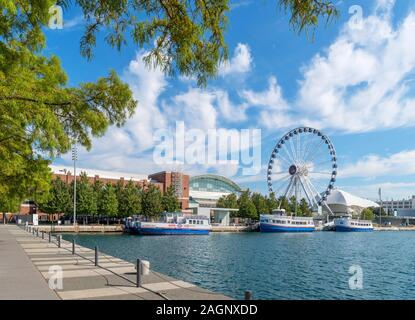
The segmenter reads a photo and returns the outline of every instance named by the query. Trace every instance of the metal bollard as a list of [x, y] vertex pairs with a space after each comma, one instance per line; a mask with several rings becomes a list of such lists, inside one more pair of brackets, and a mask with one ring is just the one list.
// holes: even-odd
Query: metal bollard
[[137, 259], [136, 266], [137, 272], [136, 285], [137, 287], [141, 287], [142, 281], [141, 277], [142, 271], [142, 267], [141, 260], [139, 259]]
[[51, 241], [51, 232], [48, 233], [49, 237], [49, 244]]
[[98, 266], [99, 261], [98, 260], [98, 246], [95, 246], [95, 266]]
[[252, 300], [252, 292], [250, 291], [245, 291], [244, 296], [244, 300]]
[[61, 237], [59, 234], [57, 237], [58, 246], [60, 249], [61, 245]]
[[75, 254], [75, 241], [76, 240], [72, 239], [72, 254]]
[[45, 231], [40, 232], [42, 233], [42, 238], [44, 241], [44, 235]]
[[35, 231], [35, 230], [32, 226], [32, 235], [34, 235]]
[[39, 229], [37, 227], [36, 232], [36, 236], [39, 237]]

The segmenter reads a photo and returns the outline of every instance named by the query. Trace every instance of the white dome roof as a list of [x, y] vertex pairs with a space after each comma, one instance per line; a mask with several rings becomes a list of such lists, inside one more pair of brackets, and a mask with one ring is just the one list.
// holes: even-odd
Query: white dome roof
[[354, 207], [365, 208], [374, 207], [378, 207], [380, 206], [376, 203], [370, 200], [358, 197], [351, 194], [342, 190], [336, 189], [334, 189], [327, 198], [327, 202], [326, 200], [327, 205], [342, 205], [348, 207]]

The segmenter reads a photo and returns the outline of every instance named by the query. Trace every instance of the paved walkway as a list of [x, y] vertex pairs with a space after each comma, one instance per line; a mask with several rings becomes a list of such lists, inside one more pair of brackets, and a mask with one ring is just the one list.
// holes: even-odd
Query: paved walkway
[[[222, 294], [213, 293], [189, 283], [171, 278], [165, 275], [151, 271], [149, 275], [143, 276], [142, 286], [138, 288], [135, 283], [136, 279], [135, 265], [120, 259], [104, 254], [99, 254], [99, 267], [94, 265], [94, 251], [84, 247], [76, 246], [76, 254], [72, 255], [72, 243], [62, 240], [60, 249], [56, 243], [56, 238], [50, 244], [46, 235], [44, 240], [13, 225], [0, 226], [0, 235], [7, 234], [8, 242], [4, 245], [0, 241], [0, 267], [5, 273], [4, 279], [14, 266], [18, 266], [24, 259], [24, 265], [32, 271], [37, 277], [28, 273], [24, 276], [32, 279], [33, 283], [27, 285], [33, 292], [43, 291], [38, 293], [38, 299], [59, 298], [64, 300], [69, 299], [122, 299], [171, 300], [194, 299], [198, 300], [225, 299], [230, 299]], [[63, 278], [63, 288], [52, 291], [46, 284], [53, 273], [49, 273], [51, 265], [62, 268]], [[16, 288], [10, 299], [32, 299], [32, 296], [27, 296], [24, 288]], [[3, 273], [0, 273], [0, 287], [3, 288], [3, 281], [11, 286], [13, 282], [18, 282], [19, 286], [21, 281], [17, 276], [21, 272], [16, 272], [16, 278], [12, 281], [3, 279]], [[9, 264], [2, 266], [3, 260], [10, 260]], [[20, 260], [16, 258], [17, 251], [20, 255]], [[9, 298], [1, 296], [3, 289], [0, 293], [0, 299]], [[3, 245], [7, 250], [2, 252]]]
[[21, 236], [25, 232], [13, 225], [0, 225], [0, 299], [9, 299], [13, 300], [30, 299], [39, 299], [43, 300], [58, 299], [56, 293], [48, 287], [47, 283], [42, 275], [33, 264], [23, 249], [17, 241], [17, 237]]

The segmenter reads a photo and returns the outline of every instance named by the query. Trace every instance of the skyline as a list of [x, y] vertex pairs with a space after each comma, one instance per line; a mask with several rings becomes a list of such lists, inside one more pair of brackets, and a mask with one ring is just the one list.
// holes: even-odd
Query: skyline
[[[78, 44], [83, 22], [78, 12], [64, 13], [64, 30], [47, 30], [47, 52], [55, 53], [59, 56], [72, 84], [95, 79], [114, 68], [130, 86], [139, 102], [136, 113], [123, 128], [111, 128], [103, 138], [95, 139], [91, 151], [80, 150], [78, 164], [84, 168], [145, 174], [171, 168], [161, 168], [153, 162], [154, 133], [157, 129], [171, 128], [175, 121], [184, 121], [188, 128], [211, 129], [262, 129], [262, 167], [266, 165], [274, 145], [287, 131], [304, 124], [323, 130], [329, 137], [337, 150], [339, 169], [339, 179], [335, 186], [365, 198], [376, 199], [378, 187], [382, 188], [384, 198], [406, 198], [415, 193], [415, 147], [411, 139], [415, 113], [414, 93], [411, 76], [415, 70], [414, 38], [410, 36], [415, 32], [415, 8], [408, 3], [379, 0], [360, 3], [356, 1], [339, 2], [341, 17], [326, 28], [321, 27], [316, 30], [314, 42], [304, 36], [299, 36], [289, 29], [286, 17], [276, 10], [274, 2], [264, 1], [254, 4], [251, 0], [233, 7], [229, 16], [229, 26], [226, 36], [229, 47], [230, 62], [221, 66], [218, 78], [209, 82], [205, 90], [199, 89], [191, 78], [165, 76], [160, 70], [148, 70], [141, 60], [146, 50], [127, 45], [121, 52], [108, 48], [102, 42], [103, 32], [98, 40], [94, 59], [90, 62], [80, 57]], [[232, 165], [200, 166], [185, 166], [177, 168], [192, 175], [203, 173], [217, 173], [230, 178], [252, 190], [266, 193], [265, 170], [258, 176], [241, 176], [239, 166]], [[363, 12], [362, 29], [351, 27], [349, 8], [356, 4], [361, 5]], [[53, 164], [70, 166], [70, 154], [59, 158]], [[252, 21], [249, 26], [243, 21]]]

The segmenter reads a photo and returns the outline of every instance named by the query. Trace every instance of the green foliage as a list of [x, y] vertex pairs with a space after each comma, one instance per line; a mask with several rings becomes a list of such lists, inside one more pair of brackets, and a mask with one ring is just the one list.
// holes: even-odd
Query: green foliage
[[162, 195], [159, 189], [155, 186], [151, 184], [150, 184], [146, 190], [142, 193], [142, 200], [141, 204], [142, 208], [142, 214], [147, 217], [150, 218], [157, 218], [163, 212], [162, 199]]
[[249, 190], [242, 192], [238, 200], [239, 210], [239, 217], [243, 218], [258, 219], [258, 214], [255, 206], [252, 200], [251, 199]]
[[298, 216], [309, 217], [313, 216], [312, 215], [312, 211], [309, 206], [309, 205], [305, 199], [303, 197], [300, 201], [298, 208]]
[[237, 209], [238, 207], [238, 199], [236, 195], [236, 194], [231, 193], [231, 194], [224, 196], [220, 197], [217, 203], [217, 207], [220, 208], [224, 208]]
[[118, 202], [115, 187], [111, 184], [109, 183], [102, 187], [100, 192], [99, 195], [97, 203], [98, 211], [99, 214], [102, 215], [114, 217], [117, 215], [118, 211]]
[[128, 86], [122, 82], [114, 72], [110, 72], [108, 76], [100, 78], [94, 83], [84, 83], [76, 87], [67, 86], [67, 76], [62, 69], [58, 58], [53, 55], [44, 56], [42, 50], [45, 46], [45, 39], [42, 29], [49, 21], [49, 8], [56, 3], [51, 0], [35, 0], [22, 1], [2, 0], [0, 15], [0, 185], [0, 198], [9, 198], [10, 202], [18, 202], [33, 195], [40, 196], [42, 191], [46, 196], [51, 180], [49, 164], [56, 156], [67, 152], [75, 139], [89, 150], [92, 138], [103, 135], [110, 125], [122, 125], [135, 109], [136, 105]]
[[133, 181], [130, 180], [125, 187], [119, 182], [116, 187], [116, 191], [118, 202], [118, 213], [120, 217], [126, 217], [139, 214], [141, 213], [141, 190], [135, 185]]
[[262, 214], [266, 214], [269, 212], [269, 208], [268, 206], [266, 197], [259, 193], [253, 193], [251, 197], [251, 199], [254, 205], [255, 205], [256, 211], [258, 215]]
[[175, 193], [175, 190], [173, 186], [169, 186], [163, 195], [162, 198], [162, 203], [163, 211], [170, 212], [176, 212], [180, 210], [180, 204], [177, 197]]
[[274, 192], [272, 192], [267, 198], [266, 196], [266, 201], [269, 215], [270, 214], [272, 214], [272, 211], [276, 209], [278, 209], [279, 204], [278, 200], [277, 200]]
[[68, 214], [72, 212], [73, 208], [72, 196], [70, 186], [63, 181], [59, 178], [54, 180], [53, 179], [51, 189], [48, 195], [48, 198], [43, 201], [38, 202], [39, 209], [43, 212], [50, 214], [61, 213]]
[[89, 183], [87, 175], [84, 172], [80, 174], [80, 178], [76, 185], [77, 213], [81, 215], [93, 215], [97, 214], [98, 210], [97, 203], [97, 197], [93, 186]]
[[360, 218], [364, 220], [374, 220], [375, 216], [374, 211], [372, 208], [366, 208], [364, 209], [363, 209], [360, 215]]
[[327, 24], [339, 16], [339, 12], [335, 5], [333, 1], [327, 0], [279, 0], [279, 3], [282, 8], [291, 12], [290, 24], [294, 30], [300, 33], [304, 31], [307, 33], [309, 29], [314, 29], [318, 25], [320, 17], [324, 18]]
[[280, 209], [284, 209], [285, 210], [287, 214], [291, 212], [291, 208], [290, 203], [286, 197], [282, 196], [281, 196], [278, 201], [279, 201], [279, 207]]

